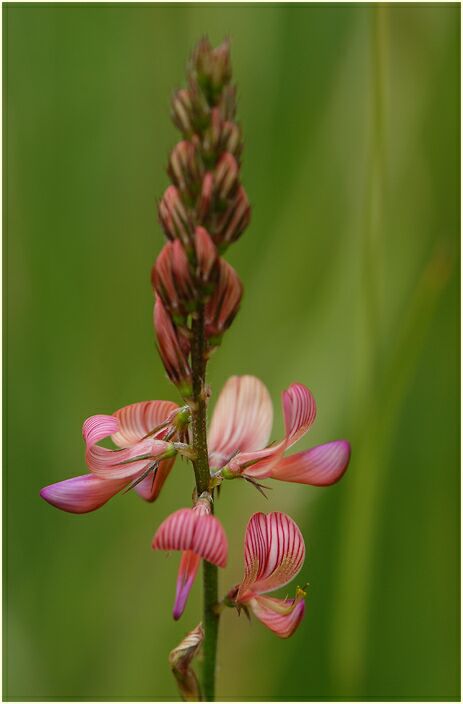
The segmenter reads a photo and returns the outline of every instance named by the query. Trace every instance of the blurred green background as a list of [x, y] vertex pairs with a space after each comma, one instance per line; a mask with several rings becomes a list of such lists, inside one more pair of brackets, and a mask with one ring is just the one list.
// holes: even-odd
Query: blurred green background
[[276, 403], [276, 438], [282, 427], [278, 393], [295, 379], [309, 385], [317, 400], [319, 418], [299, 448], [345, 436], [354, 446], [350, 469], [340, 484], [326, 490], [274, 482], [269, 502], [241, 481], [224, 486], [218, 511], [230, 538], [230, 564], [220, 578], [225, 590], [242, 576], [242, 533], [253, 510], [289, 511], [303, 529], [309, 551], [299, 582], [310, 581], [306, 618], [292, 640], [281, 641], [257, 622], [226, 612], [221, 627], [217, 697], [224, 699], [459, 699], [459, 5], [55, 5], [4, 4], [5, 345], [4, 622], [4, 699], [170, 699], [178, 696], [166, 662], [168, 652], [200, 618], [200, 583], [196, 583], [184, 619], [175, 624], [170, 616], [179, 557], [152, 553], [149, 542], [159, 522], [178, 506], [189, 505], [193, 480], [186, 466], [178, 463], [157, 504], [144, 504], [135, 494], [118, 497], [92, 515], [72, 516], [53, 509], [38, 497], [40, 487], [85, 471], [81, 424], [86, 417], [150, 398], [177, 398], [155, 354], [149, 270], [163, 242], [154, 207], [167, 184], [165, 169], [168, 153], [178, 137], [169, 120], [170, 91], [184, 82], [184, 64], [196, 40], [206, 32], [215, 43], [230, 35], [246, 144], [243, 179], [253, 205], [253, 224], [229, 254], [246, 287], [242, 311], [209, 368], [214, 397], [229, 374], [254, 373], [266, 382]]

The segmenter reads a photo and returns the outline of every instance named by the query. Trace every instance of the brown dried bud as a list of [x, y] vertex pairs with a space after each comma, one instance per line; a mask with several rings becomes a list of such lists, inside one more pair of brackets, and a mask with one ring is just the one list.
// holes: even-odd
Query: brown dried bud
[[169, 655], [169, 663], [177, 683], [181, 695], [184, 701], [201, 701], [202, 697], [198, 680], [194, 671], [191, 667], [192, 660], [196, 657], [201, 647], [204, 637], [204, 633], [201, 622], [195, 629], [186, 635], [186, 636], [177, 647], [173, 649]]
[[162, 198], [158, 208], [159, 219], [167, 237], [172, 240], [178, 238], [183, 242], [185, 246], [188, 246], [191, 236], [192, 228], [189, 216], [180, 196], [178, 189], [174, 186], [169, 186], [166, 190]]

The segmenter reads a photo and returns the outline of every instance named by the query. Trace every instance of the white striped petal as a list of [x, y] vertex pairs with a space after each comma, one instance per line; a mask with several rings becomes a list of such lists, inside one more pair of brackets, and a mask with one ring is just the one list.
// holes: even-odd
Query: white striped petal
[[277, 512], [267, 514], [257, 513], [252, 516], [247, 527], [245, 537], [245, 575], [238, 592], [239, 601], [251, 592], [257, 594], [275, 590], [287, 584], [298, 574], [304, 561], [305, 553], [305, 547], [303, 537], [297, 525], [287, 514]]
[[272, 428], [273, 414], [272, 402], [268, 391], [264, 384], [257, 378], [253, 376], [232, 376], [226, 383], [222, 390], [215, 407], [208, 436], [208, 442], [211, 466], [222, 467], [235, 452], [247, 452], [264, 448], [268, 442]]

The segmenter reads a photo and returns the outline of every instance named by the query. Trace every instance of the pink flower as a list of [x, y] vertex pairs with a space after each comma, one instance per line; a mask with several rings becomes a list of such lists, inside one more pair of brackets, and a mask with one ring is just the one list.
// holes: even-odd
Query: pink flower
[[285, 457], [284, 453], [306, 433], [314, 422], [316, 413], [315, 401], [308, 388], [301, 384], [293, 384], [281, 394], [285, 426], [285, 437], [278, 443], [268, 446], [272, 423], [273, 411], [270, 396], [264, 384], [254, 376], [235, 377], [228, 380], [219, 397], [213, 417], [209, 437], [210, 465], [222, 470], [216, 476], [224, 478], [243, 476], [250, 479], [269, 478], [318, 486], [325, 486], [338, 482], [347, 468], [350, 457], [350, 444], [344, 440], [334, 441]]
[[194, 580], [202, 558], [215, 565], [222, 567], [226, 565], [228, 548], [227, 539], [222, 526], [218, 519], [211, 514], [210, 499], [202, 495], [193, 508], [186, 508], [178, 510], [166, 518], [156, 531], [152, 543], [153, 550], [183, 550], [179, 569], [173, 615], [174, 619], [179, 619], [183, 612]]
[[[83, 424], [83, 437], [86, 444], [86, 460], [90, 473], [59, 482], [43, 488], [40, 493], [47, 502], [60, 509], [73, 513], [86, 513], [97, 509], [126, 486], [133, 485], [141, 497], [152, 502], [158, 495], [174, 463], [176, 452], [170, 441], [179, 437], [186, 422], [185, 411], [170, 401], [147, 401], [129, 405], [117, 411], [112, 415], [97, 415], [89, 417]], [[96, 443], [110, 436], [119, 449], [113, 450], [102, 447]]]
[[258, 619], [283, 639], [293, 634], [303, 617], [305, 605], [305, 592], [297, 587], [295, 599], [285, 599], [263, 596], [267, 592], [271, 592], [288, 584], [299, 572], [304, 562], [305, 552], [304, 540], [296, 523], [284, 513], [275, 512], [267, 514], [256, 513], [252, 516], [247, 526], [245, 537], [245, 571], [243, 581], [227, 596], [227, 601], [232, 602], [238, 607], [250, 608]]

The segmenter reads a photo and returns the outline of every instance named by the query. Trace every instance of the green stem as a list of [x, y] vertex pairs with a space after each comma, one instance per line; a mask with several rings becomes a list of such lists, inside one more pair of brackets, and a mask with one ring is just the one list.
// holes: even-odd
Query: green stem
[[[207, 446], [205, 385], [206, 367], [206, 344], [204, 330], [204, 307], [200, 306], [196, 316], [193, 320], [191, 330], [192, 334], [191, 347], [192, 379], [193, 390], [192, 419], [193, 448], [196, 454], [196, 458], [193, 463], [196, 481], [196, 487], [198, 495], [209, 490], [210, 474]], [[205, 635], [204, 642], [204, 660], [202, 688], [203, 697], [205, 701], [214, 701], [215, 695], [215, 680], [217, 641], [218, 635], [219, 615], [214, 612], [214, 607], [218, 601], [218, 571], [216, 566], [203, 560], [204, 600], [204, 612], [203, 623]]]

